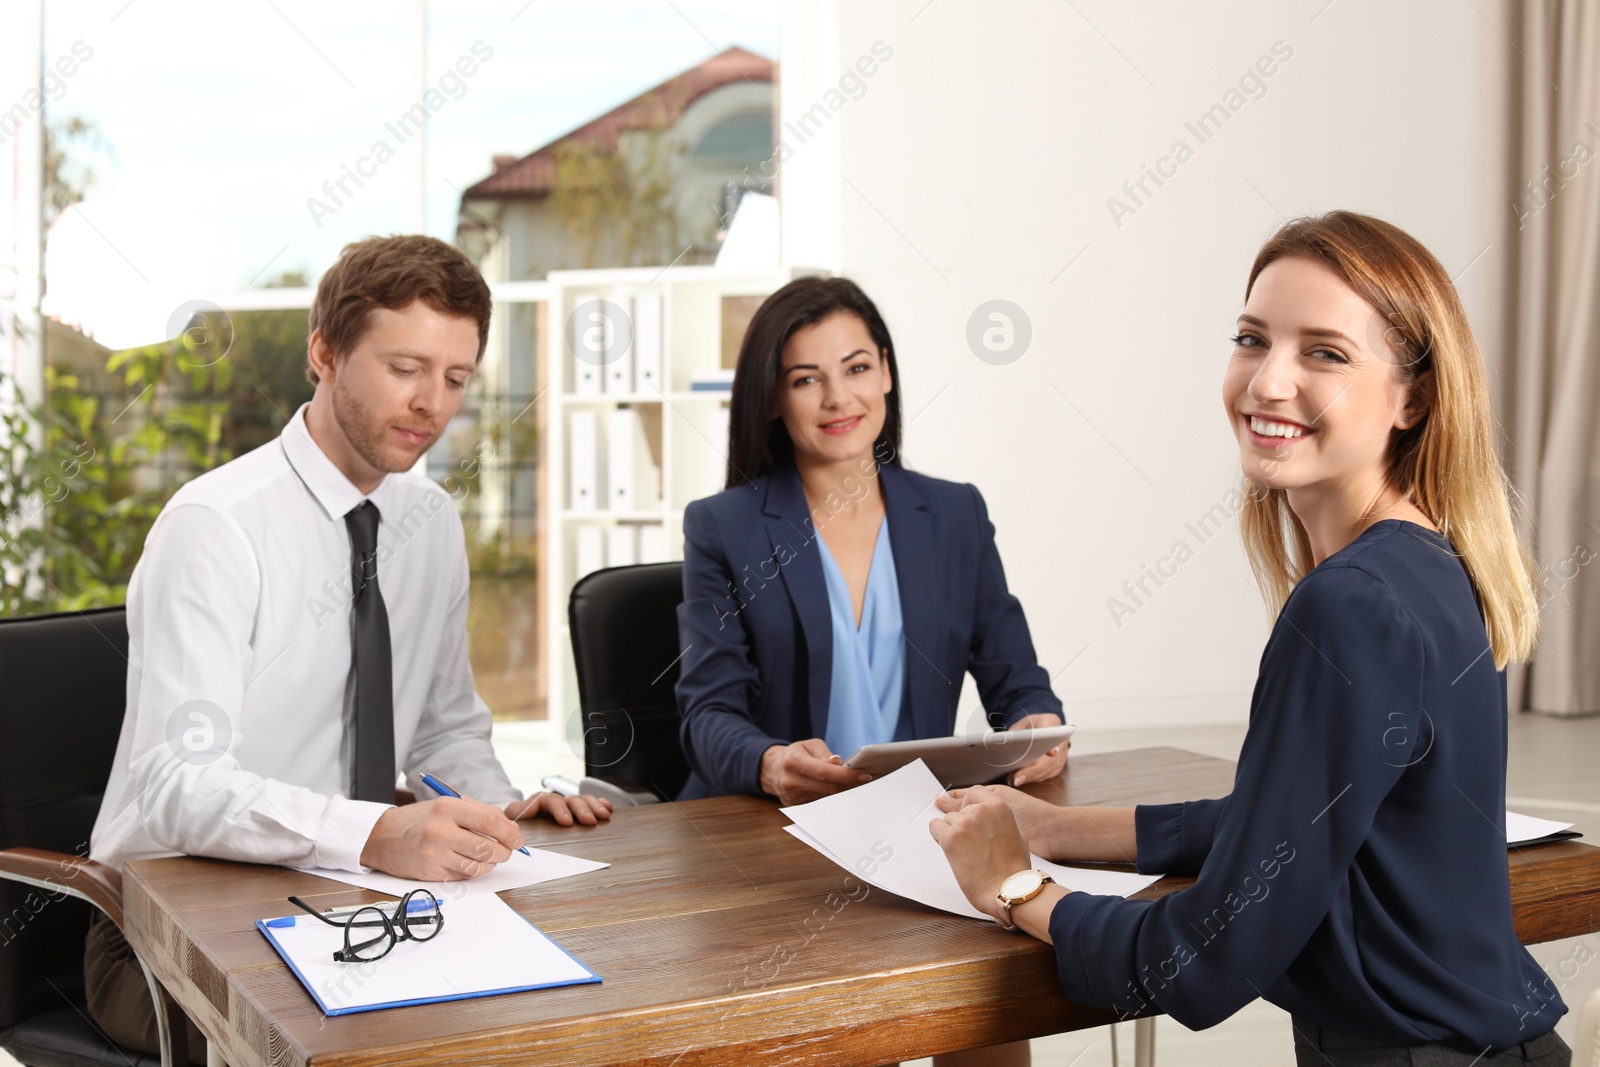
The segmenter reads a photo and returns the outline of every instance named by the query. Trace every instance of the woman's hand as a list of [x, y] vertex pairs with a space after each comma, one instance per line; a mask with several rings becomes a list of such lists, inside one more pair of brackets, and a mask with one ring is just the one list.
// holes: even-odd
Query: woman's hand
[[1065, 809], [1006, 786], [975, 786], [970, 788], [953, 790], [936, 798], [936, 804], [942, 812], [951, 813], [961, 810], [965, 803], [991, 799], [1001, 802], [1012, 811], [1015, 823], [1031, 851], [1048, 859], [1057, 860], [1064, 858], [1059, 847], [1060, 832], [1071, 817], [1072, 809]]
[[955, 811], [974, 794], [997, 799], [1011, 808], [1032, 852], [1057, 862], [1082, 861], [1135, 864], [1137, 855], [1135, 808], [1062, 807], [1005, 786], [976, 786], [965, 789], [953, 790], [935, 801], [942, 811]]
[[[1060, 774], [1065, 766], [1070, 742], [1070, 737], [1054, 748], [1012, 773], [1008, 783], [1014, 786], [1051, 779]], [[1062, 726], [1060, 717], [1052, 713], [1039, 713], [1024, 717], [1007, 729], [1012, 730]]]
[[547, 791], [538, 793], [526, 800], [512, 802], [505, 807], [505, 814], [513, 820], [534, 818], [544, 813], [562, 826], [571, 826], [576, 821], [585, 825], [596, 825], [599, 820], [609, 820], [612, 813], [612, 801], [586, 794], [569, 797]]
[[871, 780], [872, 776], [868, 773], [843, 766], [841, 758], [830, 751], [822, 739], [813, 738], [786, 745], [774, 745], [764, 751], [761, 764], [760, 785], [764, 792], [777, 797], [785, 805], [803, 803], [836, 793]]
[[930, 832], [945, 854], [964, 894], [972, 905], [987, 914], [998, 918], [1002, 910], [997, 895], [1003, 881], [1012, 874], [1030, 869], [1032, 862], [1027, 843], [1010, 807], [990, 789], [968, 789], [954, 808], [947, 807], [942, 796], [940, 806], [946, 815], [929, 823]]

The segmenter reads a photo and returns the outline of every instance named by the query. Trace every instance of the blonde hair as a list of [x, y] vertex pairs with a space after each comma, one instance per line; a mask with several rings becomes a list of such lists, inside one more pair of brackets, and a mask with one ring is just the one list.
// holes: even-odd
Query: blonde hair
[[[1317, 257], [1391, 324], [1383, 338], [1400, 356], [1396, 370], [1409, 385], [1431, 368], [1431, 401], [1419, 423], [1400, 432], [1391, 445], [1388, 480], [1447, 536], [1459, 554], [1474, 587], [1497, 669], [1529, 657], [1537, 640], [1539, 617], [1534, 563], [1517, 532], [1512, 515], [1511, 493], [1496, 449], [1485, 362], [1452, 281], [1434, 256], [1409, 234], [1382, 220], [1346, 211], [1289, 221], [1265, 243], [1255, 259], [1246, 288], [1246, 300], [1261, 272], [1274, 261], [1291, 256]], [[1276, 619], [1295, 584], [1313, 567], [1308, 533], [1288, 504], [1287, 492], [1247, 481], [1240, 516], [1242, 539], [1270, 612]]]

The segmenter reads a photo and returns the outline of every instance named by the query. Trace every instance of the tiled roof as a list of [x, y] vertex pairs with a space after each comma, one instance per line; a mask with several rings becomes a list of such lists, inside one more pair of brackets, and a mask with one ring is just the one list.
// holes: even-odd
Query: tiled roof
[[614, 152], [622, 131], [666, 128], [674, 125], [691, 104], [711, 91], [733, 82], [772, 83], [776, 81], [777, 62], [735, 46], [668, 80], [521, 158], [499, 155], [493, 157], [494, 172], [466, 190], [462, 200], [539, 198], [552, 192], [555, 174], [555, 151], [558, 146], [573, 141], [588, 141], [603, 151]]

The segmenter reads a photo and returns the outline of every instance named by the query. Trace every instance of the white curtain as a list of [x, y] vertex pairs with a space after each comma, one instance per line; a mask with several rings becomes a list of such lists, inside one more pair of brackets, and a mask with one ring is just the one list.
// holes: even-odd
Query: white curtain
[[1511, 708], [1564, 716], [1600, 713], [1600, 4], [1588, 0], [1518, 0], [1513, 5], [1511, 172], [1509, 343], [1502, 368], [1500, 396], [1508, 470], [1522, 501], [1522, 520], [1540, 568], [1543, 631], [1539, 650], [1529, 665], [1512, 676]]

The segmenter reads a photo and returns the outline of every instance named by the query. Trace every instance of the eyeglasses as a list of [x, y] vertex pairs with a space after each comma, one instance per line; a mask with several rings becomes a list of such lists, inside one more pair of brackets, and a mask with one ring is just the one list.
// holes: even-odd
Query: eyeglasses
[[[403, 896], [395, 907], [392, 916], [377, 905], [368, 905], [350, 913], [334, 918], [320, 912], [295, 896], [287, 897], [288, 901], [328, 925], [344, 928], [344, 948], [333, 953], [334, 961], [343, 963], [376, 961], [387, 955], [399, 941], [408, 940], [423, 942], [430, 940], [442, 930], [443, 918], [439, 900], [427, 889], [415, 889]], [[352, 930], [377, 929], [382, 931], [377, 936], [352, 943]]]

